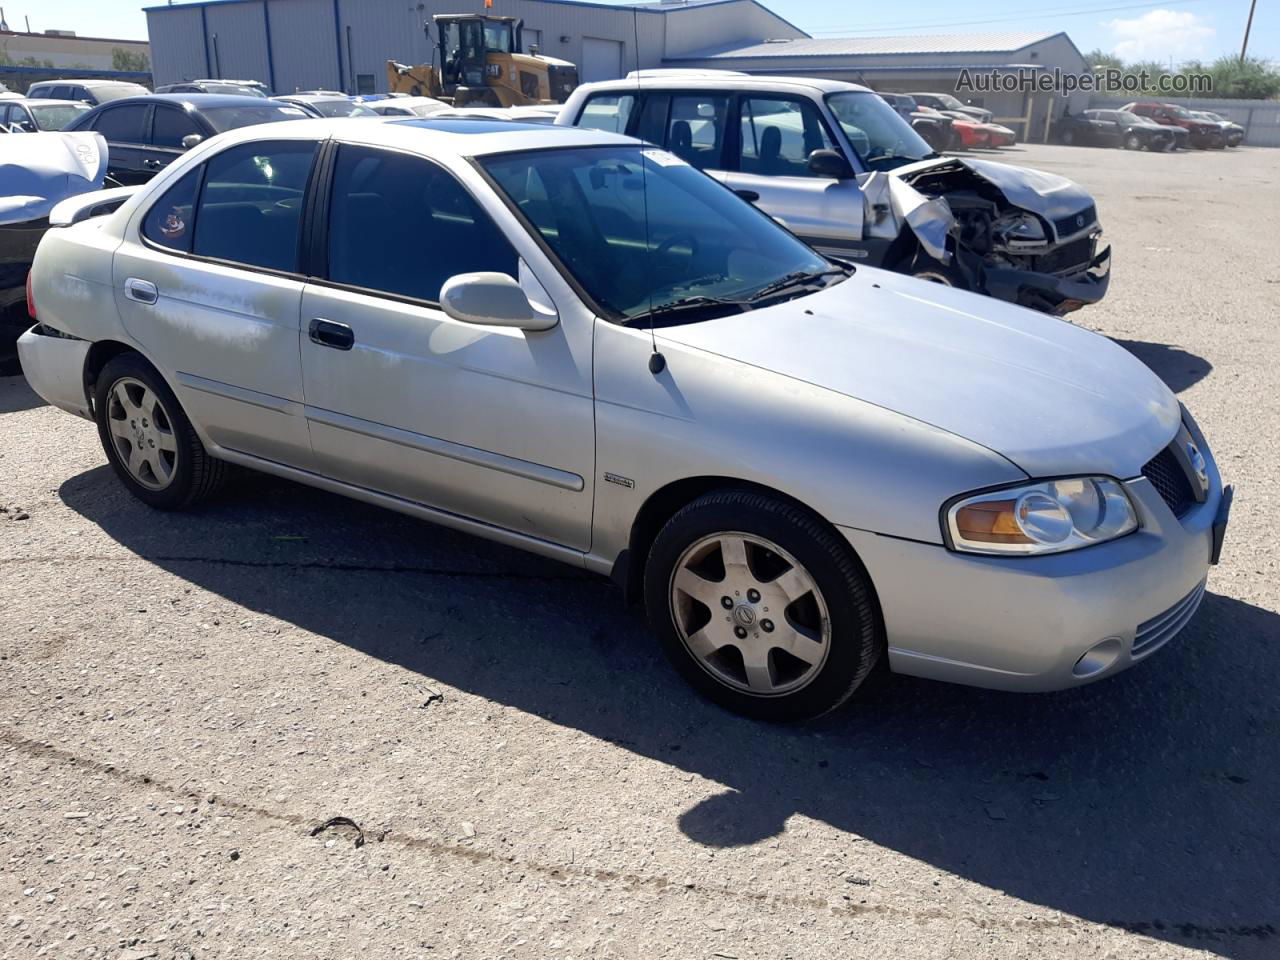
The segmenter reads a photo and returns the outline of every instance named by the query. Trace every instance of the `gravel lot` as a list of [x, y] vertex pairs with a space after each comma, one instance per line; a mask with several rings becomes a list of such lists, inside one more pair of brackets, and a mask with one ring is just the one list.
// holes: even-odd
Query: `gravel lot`
[[[741, 720], [699, 701], [666, 666], [641, 621], [609, 584], [549, 562], [284, 482], [245, 476], [212, 507], [186, 516], [154, 513], [129, 498], [107, 469], [92, 426], [45, 407], [19, 377], [0, 378], [0, 881], [0, 956], [143, 958], [735, 958], [1274, 957], [1280, 954], [1280, 727], [1275, 679], [1280, 667], [1280, 462], [1280, 246], [1280, 150], [1163, 155], [1036, 146], [1001, 151], [1002, 159], [1069, 175], [1095, 192], [1116, 257], [1110, 298], [1077, 319], [1124, 342], [1162, 375], [1196, 413], [1238, 495], [1225, 557], [1193, 626], [1150, 662], [1115, 679], [1070, 693], [1021, 697], [883, 676], [845, 712], [816, 726], [777, 729]], [[347, 827], [311, 832], [333, 815], [358, 821], [365, 844]]]

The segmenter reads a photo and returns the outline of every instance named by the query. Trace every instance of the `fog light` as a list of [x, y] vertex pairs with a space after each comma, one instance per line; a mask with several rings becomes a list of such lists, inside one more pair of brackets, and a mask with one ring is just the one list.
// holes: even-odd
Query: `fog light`
[[1073, 674], [1078, 678], [1087, 678], [1100, 673], [1110, 667], [1116, 660], [1123, 648], [1123, 642], [1118, 638], [1112, 637], [1099, 642], [1080, 657], [1073, 669]]

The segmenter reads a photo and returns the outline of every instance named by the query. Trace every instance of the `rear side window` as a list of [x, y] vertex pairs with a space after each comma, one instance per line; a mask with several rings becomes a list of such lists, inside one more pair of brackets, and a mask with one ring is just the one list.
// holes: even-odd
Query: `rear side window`
[[672, 98], [667, 133], [667, 149], [698, 169], [723, 169], [722, 155], [728, 110], [729, 97], [722, 95], [698, 95], [694, 96], [676, 96]]
[[128, 105], [105, 109], [98, 117], [93, 126], [94, 130], [102, 134], [105, 139], [110, 142], [144, 144], [145, 138], [144, 124], [148, 107], [144, 105]]
[[631, 94], [617, 95], [610, 94], [591, 97], [584, 107], [577, 125], [586, 128], [621, 134], [626, 132], [628, 122], [636, 102], [636, 96]]
[[177, 108], [157, 106], [154, 117], [151, 143], [156, 146], [181, 149], [183, 137], [201, 132], [192, 119], [183, 111]]
[[185, 253], [191, 251], [193, 231], [195, 202], [203, 167], [200, 166], [185, 175], [162, 195], [152, 206], [143, 221], [142, 234], [149, 241], [165, 248]]
[[207, 172], [198, 207], [193, 248], [193, 254], [274, 270], [296, 272], [298, 268], [298, 235], [305, 192], [316, 150], [314, 142], [256, 142], [228, 149], [206, 162]]
[[329, 215], [328, 280], [339, 283], [435, 303], [446, 280], [461, 273], [491, 271], [518, 277], [517, 255], [497, 226], [451, 174], [428, 160], [364, 147], [342, 146], [338, 153]]

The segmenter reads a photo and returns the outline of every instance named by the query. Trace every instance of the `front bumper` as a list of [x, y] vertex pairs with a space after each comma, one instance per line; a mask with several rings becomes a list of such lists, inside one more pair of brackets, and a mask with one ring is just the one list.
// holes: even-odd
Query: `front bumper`
[[1190, 621], [1201, 600], [1211, 559], [1220, 546], [1230, 492], [1225, 495], [1216, 466], [1208, 455], [1210, 482], [1207, 500], [1177, 519], [1149, 481], [1142, 477], [1126, 482], [1140, 517], [1140, 530], [1116, 541], [1068, 553], [1038, 557], [990, 557], [952, 552], [941, 546], [886, 537], [865, 531], [840, 529], [871, 574], [880, 602], [889, 644], [889, 663], [894, 672], [993, 689], [1030, 692], [1067, 689], [1113, 675], [1156, 652]]
[[982, 268], [981, 287], [990, 296], [1059, 316], [1101, 300], [1109, 288], [1111, 264], [1111, 250], [1109, 245], [1094, 257], [1086, 269], [1078, 273], [1065, 276], [1008, 268]]

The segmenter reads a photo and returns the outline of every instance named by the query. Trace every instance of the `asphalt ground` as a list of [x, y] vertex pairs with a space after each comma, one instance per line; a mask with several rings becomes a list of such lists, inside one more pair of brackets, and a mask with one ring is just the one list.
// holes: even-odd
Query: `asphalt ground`
[[[129, 497], [106, 467], [93, 426], [44, 406], [19, 377], [0, 378], [0, 957], [161, 958], [935, 958], [1280, 957], [1279, 470], [1280, 151], [1250, 149], [1174, 155], [1032, 145], [1000, 151], [1002, 159], [1068, 175], [1094, 192], [1115, 256], [1109, 297], [1074, 319], [1119, 340], [1157, 370], [1196, 414], [1237, 497], [1224, 558], [1193, 624], [1159, 654], [1122, 676], [1069, 693], [1015, 696], [884, 675], [843, 712], [816, 725], [777, 728], [737, 718], [699, 700], [666, 666], [640, 618], [608, 583], [541, 559], [285, 482], [245, 474], [213, 505], [188, 514], [156, 514]], [[335, 815], [359, 823], [364, 843], [348, 825], [312, 831]]]

